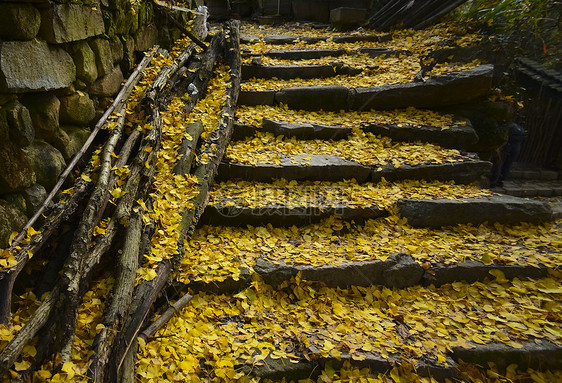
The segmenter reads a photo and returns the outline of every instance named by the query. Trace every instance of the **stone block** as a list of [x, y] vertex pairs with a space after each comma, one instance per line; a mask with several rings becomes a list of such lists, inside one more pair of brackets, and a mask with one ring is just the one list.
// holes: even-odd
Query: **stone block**
[[359, 26], [363, 24], [366, 20], [367, 16], [367, 9], [362, 8], [341, 7], [330, 10], [330, 23], [337, 26]]
[[335, 156], [323, 155], [312, 155], [302, 154], [280, 157], [280, 164], [265, 164], [249, 165], [237, 163], [221, 163], [219, 170], [219, 178], [224, 179], [238, 178], [247, 180], [262, 181], [268, 181], [277, 178], [284, 178], [288, 180], [293, 180], [340, 181], [346, 179], [355, 179], [359, 182], [364, 182], [369, 176], [370, 172], [370, 168], [361, 164]]
[[247, 80], [251, 78], [267, 78], [290, 79], [299, 78], [304, 79], [332, 77], [336, 75], [336, 67], [331, 65], [276, 65], [272, 66], [254, 65], [249, 65], [243, 64], [241, 70], [242, 80]]
[[497, 343], [478, 345], [472, 348], [453, 348], [452, 358], [457, 361], [460, 360], [466, 362], [484, 366], [493, 361], [499, 370], [507, 368], [510, 364], [515, 364], [523, 370], [539, 366], [545, 370], [555, 370], [560, 369], [562, 358], [562, 346], [543, 340], [532, 341], [524, 342], [521, 348], [515, 348], [507, 344]]
[[127, 72], [132, 69], [135, 63], [135, 56], [134, 52], [135, 48], [135, 44], [134, 39], [130, 38], [126, 39], [128, 40], [125, 40], [123, 45], [124, 51], [124, 58], [120, 64], [121, 68], [122, 68], [123, 72]]
[[72, 126], [61, 126], [61, 130], [65, 132], [65, 133], [68, 138], [69, 142], [62, 154], [67, 160], [73, 157], [83, 146], [86, 141], [90, 135], [91, 131], [89, 129], [80, 127]]
[[355, 89], [353, 93], [351, 106], [352, 110], [387, 109], [403, 108], [411, 106], [421, 108], [428, 108], [452, 105], [465, 103], [486, 95], [490, 93], [491, 89], [493, 73], [493, 65], [483, 65], [470, 69], [432, 77], [424, 82], [413, 82]]
[[467, 198], [459, 200], [436, 199], [432, 200], [418, 199], [403, 199], [397, 202], [401, 215], [407, 219], [409, 224], [415, 227], [438, 227], [462, 224], [471, 224], [478, 225], [484, 222], [507, 224], [516, 224], [522, 222], [528, 222], [539, 224], [551, 220], [552, 212], [548, 204], [539, 201], [529, 200], [508, 196], [493, 196], [484, 198]]
[[146, 51], [152, 48], [156, 44], [158, 37], [158, 30], [156, 26], [151, 24], [140, 27], [135, 36], [135, 51]]
[[49, 43], [59, 44], [80, 40], [105, 33], [105, 29], [101, 9], [97, 7], [75, 4], [59, 4], [53, 3], [41, 13], [42, 20], [40, 34]]
[[121, 83], [123, 82], [124, 78], [120, 67], [115, 67], [110, 73], [103, 77], [98, 79], [92, 84], [90, 88], [90, 92], [92, 95], [105, 96], [112, 96], [118, 93], [121, 87]]
[[559, 172], [552, 170], [541, 169], [540, 172], [540, 178], [543, 180], [552, 181], [557, 180], [559, 176]]
[[102, 77], [110, 73], [113, 69], [113, 57], [110, 44], [108, 40], [104, 38], [97, 38], [90, 41], [89, 45], [94, 53], [98, 76]]
[[270, 132], [277, 136], [282, 135], [289, 138], [294, 137], [300, 140], [311, 140], [315, 139], [330, 140], [338, 140], [343, 139], [350, 135], [352, 131], [351, 127], [325, 125], [306, 123], [279, 122], [264, 118], [262, 124], [261, 131]]
[[39, 184], [36, 184], [26, 189], [22, 193], [26, 203], [26, 214], [31, 217], [41, 206], [48, 196], [47, 192], [45, 188]]
[[90, 84], [98, 78], [98, 71], [96, 61], [96, 57], [94, 53], [89, 44], [85, 41], [79, 41], [72, 45], [72, 55], [76, 69], [77, 77], [81, 80], [86, 84]]
[[341, 56], [346, 54], [346, 50], [343, 48], [338, 49], [288, 49], [272, 50], [264, 54], [270, 57], [287, 60], [296, 60], [317, 59], [325, 57], [336, 57]]
[[238, 105], [245, 105], [249, 106], [262, 105], [273, 105], [275, 102], [275, 94], [276, 92], [272, 90], [260, 91], [248, 90], [250, 91], [241, 91], [238, 100]]
[[32, 4], [24, 4], [4, 3], [0, 5], [0, 39], [5, 40], [32, 40], [37, 34], [41, 24], [41, 19], [39, 11]]
[[0, 144], [0, 162], [2, 165], [2, 170], [0, 173], [0, 194], [6, 194], [20, 191], [32, 185], [36, 182], [36, 177], [31, 164], [23, 151], [11, 142], [6, 141], [1, 143]]
[[8, 248], [9, 244], [9, 238], [12, 232], [18, 232], [24, 227], [27, 222], [27, 217], [20, 211], [12, 205], [6, 201], [0, 199], [0, 248]]
[[45, 91], [69, 87], [76, 78], [76, 68], [70, 55], [64, 50], [37, 40], [16, 42], [12, 41], [0, 43], [0, 91], [7, 92], [26, 92]]
[[66, 166], [65, 160], [60, 152], [55, 148], [44, 141], [40, 140], [35, 140], [31, 145], [24, 149], [35, 172], [37, 182], [48, 190], [51, 190], [57, 182], [60, 175], [64, 170]]
[[110, 44], [112, 56], [113, 64], [117, 64], [123, 60], [124, 54], [124, 49], [123, 44], [120, 38], [116, 36], [115, 36], [110, 39]]
[[86, 93], [78, 92], [72, 95], [60, 98], [60, 123], [73, 124], [84, 126], [90, 125], [95, 116], [95, 110], [93, 100], [90, 99]]
[[18, 193], [11, 193], [13, 194], [8, 194], [2, 195], [2, 199], [9, 203], [24, 214], [27, 210], [27, 207], [25, 199], [23, 195]]
[[2, 107], [5, 109], [7, 122], [9, 129], [9, 136], [10, 140], [19, 146], [24, 147], [30, 145], [35, 136], [35, 132], [30, 114], [28, 109], [18, 101], [16, 101]]
[[40, 138], [46, 138], [53, 134], [59, 127], [59, 118], [60, 102], [54, 94], [50, 93], [42, 93], [38, 94], [28, 94], [23, 100], [23, 102], [29, 110], [36, 134]]
[[291, 109], [337, 111], [349, 109], [349, 96], [350, 92], [348, 88], [337, 85], [331, 85], [327, 86], [319, 86], [297, 87], [286, 88], [281, 90], [276, 93], [275, 98], [276, 102], [287, 104]]

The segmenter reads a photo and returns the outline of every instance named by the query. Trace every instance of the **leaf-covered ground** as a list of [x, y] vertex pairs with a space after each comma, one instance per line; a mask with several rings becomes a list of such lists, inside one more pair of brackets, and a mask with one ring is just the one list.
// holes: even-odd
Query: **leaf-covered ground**
[[481, 188], [475, 185], [458, 185], [436, 181], [430, 182], [425, 181], [409, 180], [399, 182], [359, 183], [352, 180], [339, 182], [302, 181], [300, 182], [281, 179], [269, 183], [242, 181], [229, 181], [216, 184], [209, 203], [215, 205], [256, 208], [267, 208], [268, 206], [281, 205], [289, 208], [306, 206], [322, 208], [337, 207], [343, 205], [351, 207], [365, 207], [369, 206], [390, 209], [400, 198], [444, 198], [449, 199], [474, 198], [489, 196], [493, 194], [490, 190]]
[[495, 224], [469, 225], [459, 225], [441, 229], [413, 228], [402, 218], [395, 214], [388, 217], [367, 221], [361, 225], [330, 218], [320, 223], [298, 227], [281, 228], [268, 226], [226, 227], [202, 226], [185, 246], [191, 250], [186, 253], [177, 279], [185, 284], [191, 281], [219, 282], [230, 276], [237, 278], [240, 274], [240, 267], [252, 268], [258, 258], [262, 257], [277, 262], [282, 261], [289, 264], [312, 265], [338, 265], [344, 263], [374, 260], [385, 260], [392, 254], [401, 252], [409, 254], [418, 262], [426, 267], [436, 263], [449, 265], [468, 260], [501, 264], [544, 265], [554, 269], [558, 267], [562, 243], [560, 233], [562, 222], [538, 226], [525, 223], [513, 226]]
[[141, 346], [140, 381], [213, 379], [249, 381], [238, 365], [260, 366], [267, 357], [292, 361], [314, 356], [337, 357], [350, 352], [355, 360], [362, 360], [368, 352], [378, 352], [384, 357], [393, 355], [416, 359], [423, 357], [444, 363], [446, 354], [453, 347], [469, 347], [490, 342], [501, 342], [516, 348], [522, 348], [521, 341], [530, 339], [556, 341], [561, 336], [560, 275], [535, 281], [506, 280], [501, 273], [495, 273], [490, 282], [469, 284], [458, 282], [438, 288], [414, 287], [400, 290], [376, 287], [345, 289], [331, 289], [295, 279], [285, 283], [276, 290], [256, 279], [249, 288], [235, 295], [197, 294], [186, 308], [169, 322], [157, 339]]
[[[404, 165], [438, 164], [450, 162], [468, 161], [472, 159], [462, 155], [457, 149], [445, 149], [433, 144], [425, 143], [406, 143], [394, 142], [390, 138], [377, 136], [371, 133], [364, 132], [357, 127], [347, 139], [335, 141], [315, 140], [298, 140], [294, 138], [286, 138], [263, 132], [257, 132], [255, 136], [244, 140], [233, 142], [229, 145], [226, 155], [229, 160], [240, 163], [255, 165], [259, 163], [268, 164], [280, 164], [280, 158], [292, 155], [307, 154], [317, 154], [337, 156], [366, 165], [390, 165], [397, 167]], [[304, 156], [302, 164], [309, 164]], [[294, 160], [296, 164], [302, 163]]]
[[251, 106], [238, 106], [236, 118], [241, 123], [261, 128], [262, 123], [264, 118], [277, 121], [284, 121], [294, 123], [312, 123], [326, 125], [356, 127], [376, 125], [390, 125], [414, 127], [430, 126], [440, 128], [444, 130], [448, 129], [452, 126], [465, 126], [467, 121], [457, 121], [452, 114], [441, 114], [434, 111], [417, 109], [412, 107], [404, 109], [385, 111], [371, 111], [359, 112], [355, 111], [339, 112], [322, 111], [316, 112], [289, 109], [287, 105], [281, 104], [274, 106], [265, 105]]
[[[359, 87], [378, 86], [412, 81], [421, 68], [419, 59], [425, 59], [425, 55], [432, 50], [453, 47], [461, 47], [475, 45], [481, 40], [481, 36], [474, 34], [466, 34], [461, 38], [456, 37], [455, 32], [459, 31], [454, 27], [441, 25], [436, 27], [420, 31], [399, 31], [392, 34], [392, 39], [384, 42], [336, 43], [331, 40], [318, 42], [313, 44], [302, 41], [297, 41], [291, 44], [277, 45], [268, 45], [262, 40], [255, 43], [243, 44], [242, 48], [253, 55], [260, 54], [262, 64], [268, 65], [309, 64], [323, 64], [338, 62], [364, 70], [359, 76], [340, 75], [325, 79], [294, 79], [288, 80], [270, 79], [252, 79], [242, 84], [242, 90], [278, 90], [293, 86], [307, 86], [333, 84], [354, 88]], [[273, 49], [298, 49], [346, 49], [348, 55], [331, 58], [298, 61], [273, 59], [263, 55]], [[483, 64], [478, 59], [468, 63], [438, 63], [429, 74], [436, 75], [470, 68]], [[409, 51], [408, 55], [402, 54], [372, 58], [365, 54], [360, 54], [354, 51], [359, 47], [363, 48], [374, 47]], [[337, 36], [342, 34], [337, 32], [328, 33], [324, 30], [297, 27], [293, 30], [287, 30], [281, 34], [293, 34], [297, 36]], [[248, 27], [246, 32], [262, 38], [267, 35], [258, 29]], [[248, 64], [252, 61], [252, 56], [245, 59]], [[268, 27], [267, 34], [275, 34], [275, 28], [272, 33]], [[365, 33], [355, 33], [360, 35]]]
[[[278, 180], [269, 184], [231, 181], [216, 185], [210, 203], [239, 207], [261, 207], [271, 205], [331, 207], [341, 202], [353, 207], [376, 206], [389, 210], [390, 216], [358, 224], [333, 217], [316, 224], [299, 227], [245, 226], [241, 227], [201, 226], [185, 244], [186, 252], [173, 282], [179, 284], [200, 281], [212, 284], [240, 276], [242, 267], [251, 270], [260, 256], [275, 262], [317, 266], [386, 259], [391, 253], [407, 252], [426, 269], [437, 263], [448, 265], [468, 260], [490, 263], [547, 266], [551, 271], [548, 277], [537, 280], [508, 280], [496, 269], [484, 282], [392, 289], [376, 286], [366, 288], [334, 289], [295, 278], [274, 289], [254, 274], [252, 284], [237, 294], [199, 293], [153, 338], [141, 343], [137, 358], [137, 380], [143, 382], [191, 381], [196, 382], [258, 382], [247, 373], [268, 359], [283, 359], [288, 363], [319, 356], [334, 357], [350, 352], [355, 361], [372, 352], [401, 361], [385, 375], [346, 364], [337, 372], [329, 364], [322, 372], [317, 382], [434, 382], [416, 373], [411, 362], [422, 357], [442, 364], [453, 347], [468, 347], [497, 341], [520, 349], [524, 341], [562, 342], [562, 274], [558, 270], [562, 248], [561, 221], [540, 225], [460, 225], [438, 229], [412, 228], [393, 208], [398, 198], [457, 198], [489, 196], [491, 192], [472, 186], [433, 182], [412, 181], [358, 184], [353, 181], [333, 183]], [[255, 137], [231, 144], [226, 157], [242, 163], [278, 163], [280, 156], [295, 154], [332, 154], [368, 165], [441, 163], [468, 159], [458, 151], [427, 144], [399, 143], [364, 132], [357, 127], [371, 124], [452, 127], [454, 117], [410, 108], [399, 111], [351, 113], [308, 113], [281, 107], [240, 107], [238, 121], [259, 127], [264, 117], [282, 121], [354, 126], [353, 136], [341, 141], [303, 141], [259, 133]], [[155, 278], [155, 263], [176, 253], [181, 211], [192, 208], [190, 201], [197, 195], [196, 178], [173, 175], [178, 149], [189, 122], [203, 121], [206, 137], [216, 128], [229, 76], [227, 68], [218, 67], [207, 97], [200, 101], [189, 116], [182, 111], [183, 100], [176, 97], [163, 117], [164, 125], [162, 148], [159, 153], [153, 207], [146, 206], [145, 222], [157, 222], [151, 250], [138, 274], [138, 280]], [[436, 47], [478, 44], [480, 35], [459, 36], [457, 27], [440, 26], [421, 31], [397, 31], [387, 43], [361, 43], [361, 46], [381, 46], [409, 50], [414, 55], [400, 58], [380, 58], [372, 78], [364, 75], [366, 83], [392, 83], [411, 80], [419, 68], [419, 56]], [[114, 279], [104, 274], [93, 283], [92, 288], [84, 297], [78, 319], [79, 323], [72, 361], [56, 372], [47, 364], [34, 377], [36, 381], [86, 381], [86, 365]], [[469, 382], [562, 382], [562, 373], [519, 369], [515, 364], [500, 372], [494, 365], [478, 366], [460, 363], [460, 373]], [[9, 326], [0, 326], [0, 350], [26, 322], [41, 298], [28, 291], [16, 300], [17, 309]], [[313, 36], [337, 33], [304, 27], [265, 29], [244, 25], [244, 32], [263, 36], [275, 33]], [[298, 43], [289, 47], [356, 49], [357, 44], [337, 44], [330, 41], [314, 44]], [[27, 346], [10, 377], [28, 367], [28, 359], [36, 353], [35, 343]], [[130, 124], [147, 128], [144, 117], [127, 110]], [[157, 56], [160, 63], [137, 91], [141, 94], [167, 59]], [[262, 42], [245, 46], [257, 54], [272, 48]], [[261, 81], [246, 86], [275, 86]], [[350, 56], [345, 60], [359, 60], [362, 56]], [[114, 199], [122, 196], [116, 189]]]

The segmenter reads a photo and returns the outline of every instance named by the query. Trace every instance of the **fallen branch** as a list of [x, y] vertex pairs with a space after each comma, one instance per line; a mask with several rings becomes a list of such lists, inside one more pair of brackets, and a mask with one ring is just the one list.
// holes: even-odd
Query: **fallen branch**
[[[163, 288], [168, 281], [173, 270], [177, 267], [184, 252], [183, 243], [186, 237], [193, 232], [208, 199], [208, 192], [213, 181], [220, 161], [225, 151], [232, 132], [233, 117], [239, 92], [240, 76], [239, 33], [239, 21], [231, 21], [225, 24], [226, 34], [231, 38], [225, 43], [226, 61], [231, 69], [231, 86], [228, 91], [226, 104], [223, 108], [219, 128], [205, 142], [202, 146], [210, 149], [216, 145], [217, 149], [213, 155], [213, 159], [206, 164], [200, 164], [194, 172], [202, 177], [198, 180], [199, 194], [193, 202], [196, 207], [185, 212], [182, 217], [182, 232], [177, 244], [178, 251], [171, 260], [164, 260], [159, 265], [156, 278], [151, 281], [146, 281], [140, 284], [135, 291], [135, 299], [131, 307], [128, 323], [123, 332], [114, 358], [117, 362], [118, 374], [124, 381], [129, 379], [135, 372], [122, 370], [126, 366], [130, 369], [135, 364], [130, 362], [137, 352], [135, 342], [150, 309]], [[206, 174], [201, 174], [206, 170]]]
[[73, 214], [79, 203], [85, 197], [91, 185], [83, 180], [78, 183], [71, 197], [64, 206], [60, 205], [51, 212], [40, 229], [40, 234], [33, 237], [29, 245], [17, 250], [19, 245], [29, 229], [43, 213], [60, 189], [68, 176], [82, 157], [87, 151], [99, 132], [105, 124], [108, 118], [118, 106], [122, 107], [141, 77], [143, 72], [151, 61], [153, 54], [144, 57], [127, 81], [111, 105], [96, 124], [89, 137], [80, 150], [74, 157], [60, 177], [57, 183], [39, 209], [27, 223], [8, 249], [13, 252], [18, 251], [15, 255], [17, 265], [9, 269], [0, 271], [0, 323], [7, 323], [11, 313], [11, 299], [13, 286], [18, 275], [30, 259], [30, 254], [35, 254], [47, 241], [61, 222]]
[[174, 314], [179, 311], [186, 306], [193, 297], [189, 294], [186, 294], [174, 303], [157, 319], [153, 322], [140, 334], [140, 337], [146, 340], [150, 338], [169, 321]]

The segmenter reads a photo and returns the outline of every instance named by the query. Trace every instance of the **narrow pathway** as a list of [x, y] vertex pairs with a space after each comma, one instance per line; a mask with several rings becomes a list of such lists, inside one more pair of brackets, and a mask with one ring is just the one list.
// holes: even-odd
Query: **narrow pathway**
[[562, 336], [560, 251], [562, 247], [560, 228], [548, 203], [498, 194], [478, 186], [492, 166], [464, 150], [478, 138], [467, 120], [426, 109], [454, 105], [490, 94], [492, 66], [476, 61], [439, 64], [419, 82], [420, 58], [437, 49], [458, 49], [478, 43], [477, 35], [458, 39], [443, 29], [387, 35], [345, 34], [301, 28], [292, 30], [293, 36], [281, 35], [275, 30], [257, 30], [247, 26], [242, 35], [243, 83], [234, 136], [219, 170], [219, 178], [199, 228], [189, 242], [174, 287], [195, 294], [191, 302], [150, 342], [141, 346], [137, 371], [140, 381], [247, 381], [256, 377], [276, 381], [355, 379], [372, 382], [463, 381], [488, 381], [489, 377], [524, 378], [532, 375], [549, 382], [562, 380]]

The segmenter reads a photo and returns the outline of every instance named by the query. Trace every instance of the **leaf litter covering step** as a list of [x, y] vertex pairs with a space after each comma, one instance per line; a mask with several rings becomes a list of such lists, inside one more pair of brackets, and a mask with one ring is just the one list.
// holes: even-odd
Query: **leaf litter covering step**
[[[243, 48], [250, 48], [253, 53], [263, 53], [271, 50], [296, 48], [309, 49], [315, 48], [324, 49], [336, 49], [345, 48], [349, 51], [357, 49], [358, 43], [337, 43], [332, 39], [342, 34], [325, 28], [312, 28], [300, 25], [292, 27], [285, 25], [281, 28], [277, 29], [270, 27], [266, 30], [262, 30], [251, 24], [244, 24], [242, 28], [243, 33], [256, 35], [261, 41], [242, 45]], [[435, 26], [421, 30], [397, 30], [392, 33], [392, 39], [385, 41], [367, 41], [361, 42], [360, 47], [386, 47], [392, 49], [402, 49], [421, 54], [427, 53], [438, 48], [445, 48], [474, 46], [482, 41], [482, 34], [468, 33], [457, 26], [449, 24], [440, 24]], [[314, 44], [302, 41], [294, 41], [290, 44], [278, 45], [267, 45], [262, 39], [271, 34], [281, 34], [285, 35], [292, 34], [296, 36], [322, 37], [327, 36], [333, 38]], [[359, 35], [367, 33], [353, 33]]]
[[520, 349], [526, 340], [559, 342], [561, 336], [560, 295], [560, 275], [533, 281], [505, 280], [501, 273], [495, 273], [495, 279], [482, 283], [467, 284], [459, 282], [437, 288], [413, 287], [406, 289], [369, 288], [331, 289], [301, 281], [298, 277], [275, 290], [256, 279], [249, 288], [234, 295], [209, 295], [202, 293], [195, 295], [191, 303], [169, 322], [154, 341], [141, 345], [138, 373], [142, 380], [157, 379], [181, 380], [222, 378], [233, 381], [243, 377], [242, 365], [261, 366], [266, 358], [282, 359], [288, 363], [315, 357], [337, 357], [349, 352], [354, 360], [362, 360], [369, 353], [380, 354], [383, 358], [402, 357], [409, 361], [424, 358], [443, 365], [453, 347], [469, 348], [486, 343], [501, 343]]
[[360, 164], [378, 166], [391, 165], [397, 168], [405, 164], [412, 165], [452, 163], [472, 160], [471, 158], [464, 156], [457, 150], [442, 148], [432, 144], [397, 143], [386, 137], [378, 137], [371, 133], [366, 133], [358, 129], [354, 129], [353, 134], [344, 140], [333, 141], [317, 140], [298, 140], [294, 138], [288, 139], [281, 137], [276, 137], [272, 134], [258, 132], [255, 137], [231, 143], [228, 148], [226, 158], [233, 162], [244, 164], [255, 165], [260, 163], [281, 165], [280, 157], [294, 155], [308, 155], [308, 154], [337, 156]]
[[335, 182], [289, 181], [282, 179], [267, 183], [260, 183], [244, 181], [227, 181], [216, 184], [208, 204], [229, 207], [267, 208], [267, 206], [280, 205], [290, 208], [305, 206], [321, 208], [333, 208], [343, 205], [355, 208], [374, 206], [383, 209], [391, 209], [397, 201], [403, 198], [423, 199], [428, 198], [441, 198], [455, 200], [466, 198], [474, 198], [490, 196], [493, 194], [490, 190], [471, 185], [456, 185], [435, 181], [431, 182], [410, 180], [392, 183], [386, 182], [361, 184], [354, 181]]
[[[415, 76], [421, 69], [418, 62], [409, 57], [404, 60], [400, 58], [391, 57], [383, 59], [381, 58], [373, 59], [369, 59], [375, 62], [376, 67], [363, 70], [360, 76], [346, 75], [339, 75], [327, 78], [299, 79], [292, 79], [288, 80], [280, 79], [259, 79], [253, 78], [241, 84], [242, 91], [258, 91], [273, 90], [278, 91], [286, 88], [295, 87], [337, 85], [350, 88], [371, 87], [412, 82]], [[483, 62], [476, 60], [470, 63], [459, 65], [435, 67], [428, 75], [435, 76], [479, 67]]]
[[284, 262], [288, 264], [322, 266], [376, 260], [386, 261], [391, 254], [400, 253], [409, 254], [427, 270], [434, 265], [453, 265], [469, 260], [481, 262], [487, 265], [493, 264], [545, 266], [551, 269], [557, 269], [562, 245], [559, 234], [561, 222], [539, 225], [523, 224], [512, 226], [483, 224], [478, 226], [462, 225], [440, 229], [414, 228], [407, 224], [406, 220], [396, 215], [368, 221], [361, 225], [342, 221], [334, 217], [315, 224], [300, 227], [276, 228], [269, 226], [247, 226], [241, 227], [203, 226], [195, 232], [193, 238], [185, 244], [186, 252], [177, 278], [179, 282], [201, 281], [207, 283], [220, 282], [230, 277], [237, 279], [241, 274], [241, 266], [252, 270], [257, 259], [262, 257], [273, 262]]
[[310, 123], [326, 125], [353, 127], [366, 127], [376, 125], [395, 125], [399, 127], [410, 127], [423, 126], [439, 128], [447, 130], [455, 126], [466, 126], [468, 121], [456, 120], [452, 114], [441, 114], [431, 110], [417, 109], [412, 107], [385, 111], [374, 110], [361, 112], [355, 111], [338, 112], [328, 111], [310, 111], [289, 109], [284, 103], [274, 106], [265, 105], [249, 106], [238, 106], [236, 115], [238, 122], [260, 128], [264, 119], [296, 123]]

